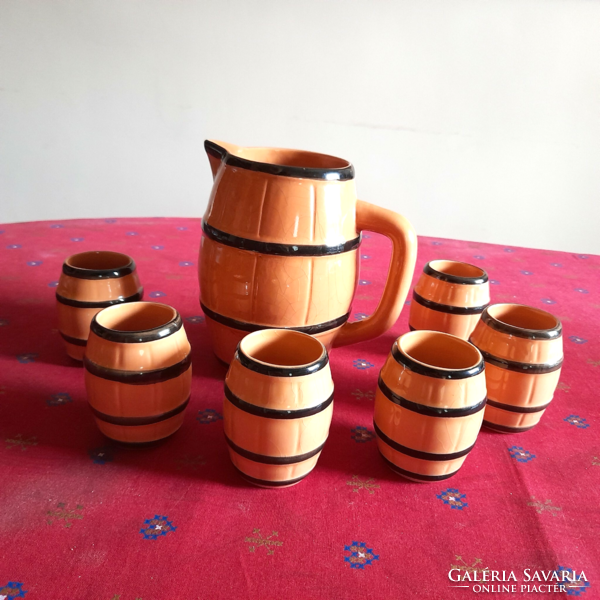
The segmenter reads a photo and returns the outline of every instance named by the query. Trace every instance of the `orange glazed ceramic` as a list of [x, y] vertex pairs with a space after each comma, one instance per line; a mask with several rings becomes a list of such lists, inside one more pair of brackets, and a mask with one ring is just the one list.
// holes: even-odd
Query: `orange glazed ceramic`
[[63, 265], [56, 294], [60, 333], [66, 344], [67, 353], [74, 359], [82, 360], [85, 350], [92, 318], [102, 309], [117, 304], [141, 300], [143, 296], [143, 288], [140, 284], [134, 261], [127, 255], [115, 252], [103, 251], [92, 251], [74, 255], [68, 258]]
[[333, 410], [333, 386], [327, 352], [323, 344], [312, 336], [296, 331], [271, 329], [254, 332], [245, 337], [240, 343], [225, 380], [224, 419], [225, 434], [232, 462], [246, 480], [261, 487], [286, 487], [298, 483], [314, 468], [327, 438]]
[[[248, 148], [206, 141], [205, 146], [214, 176], [214, 185], [203, 221], [203, 232], [199, 273], [202, 305], [216, 355], [227, 364], [231, 361], [238, 343], [249, 332], [271, 328], [285, 328], [315, 335], [328, 349], [376, 337], [391, 327], [398, 318], [410, 285], [416, 257], [416, 237], [412, 226], [400, 215], [356, 199], [353, 165], [343, 159], [305, 151], [265, 148]], [[347, 323], [359, 273], [359, 247], [362, 229], [383, 233], [392, 240], [393, 250], [387, 282], [378, 308], [372, 316], [360, 322]]]
[[396, 473], [414, 481], [437, 481], [449, 478], [457, 472], [474, 445], [482, 423], [486, 401], [486, 389], [483, 357], [477, 349], [466, 341], [448, 334], [430, 331], [416, 331], [405, 334], [396, 340], [380, 374], [374, 409], [374, 424], [379, 450], [388, 466]]
[[92, 320], [86, 353], [84, 359], [86, 388], [89, 402], [99, 428], [107, 437], [122, 442], [136, 444], [152, 442], [166, 437], [177, 431], [183, 422], [184, 412], [190, 398], [192, 370], [191, 365], [190, 347], [180, 316], [176, 310], [164, 304], [145, 302], [135, 302], [113, 306], [98, 313]]
[[537, 424], [551, 401], [558, 382], [563, 361], [562, 326], [559, 320], [548, 312], [535, 308], [517, 304], [494, 304], [485, 310], [471, 337], [471, 342], [479, 348], [486, 362], [486, 375], [488, 394], [488, 401], [485, 412], [484, 425], [497, 431], [508, 433], [526, 431]]
[[483, 269], [467, 263], [445, 260], [435, 260], [426, 264], [422, 274], [413, 292], [409, 321], [410, 330], [432, 330], [449, 333], [467, 340], [474, 329], [484, 309], [490, 302], [488, 275]]

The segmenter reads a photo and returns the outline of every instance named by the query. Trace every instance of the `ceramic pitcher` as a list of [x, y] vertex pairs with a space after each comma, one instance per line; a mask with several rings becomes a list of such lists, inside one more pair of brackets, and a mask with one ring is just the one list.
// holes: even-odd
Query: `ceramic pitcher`
[[[416, 258], [416, 236], [410, 223], [400, 215], [356, 198], [353, 165], [341, 158], [305, 151], [271, 148], [248, 148], [206, 140], [205, 145], [214, 178], [213, 188], [204, 218], [199, 270], [201, 301], [216, 356], [230, 364], [239, 341], [250, 332], [270, 328], [285, 328], [315, 335], [328, 349], [373, 338], [388, 330], [398, 318], [410, 285]], [[359, 248], [362, 230], [376, 231], [391, 239], [393, 247], [387, 281], [377, 310], [368, 318], [359, 322], [347, 323], [359, 275]]]

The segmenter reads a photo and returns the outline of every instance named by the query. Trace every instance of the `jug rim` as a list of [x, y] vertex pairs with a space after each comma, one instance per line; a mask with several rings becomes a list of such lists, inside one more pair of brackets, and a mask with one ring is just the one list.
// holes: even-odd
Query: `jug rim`
[[291, 152], [316, 158], [327, 159], [340, 163], [336, 166], [329, 166], [325, 167], [288, 165], [249, 159], [231, 153], [225, 148], [212, 140], [205, 140], [204, 145], [207, 154], [222, 161], [226, 165], [256, 172], [279, 176], [306, 179], [311, 179], [331, 181], [346, 181], [354, 179], [355, 173], [353, 165], [344, 159], [331, 155], [308, 151], [283, 148], [252, 147], [245, 150], [262, 151], [269, 150], [285, 152]]

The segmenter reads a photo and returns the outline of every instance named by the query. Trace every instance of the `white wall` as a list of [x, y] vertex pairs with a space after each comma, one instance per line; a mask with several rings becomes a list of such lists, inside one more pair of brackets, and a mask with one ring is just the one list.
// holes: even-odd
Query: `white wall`
[[0, 221], [120, 216], [201, 216], [212, 184], [202, 140], [212, 137], [244, 145], [272, 145], [310, 149], [346, 157], [356, 165], [359, 197], [405, 213], [421, 234], [600, 254], [600, 28], [600, 2], [580, 0], [297, 0], [0, 0]]

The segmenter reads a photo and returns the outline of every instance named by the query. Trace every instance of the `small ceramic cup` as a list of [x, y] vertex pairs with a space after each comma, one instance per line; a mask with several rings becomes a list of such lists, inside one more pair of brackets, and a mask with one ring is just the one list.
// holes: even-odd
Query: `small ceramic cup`
[[562, 326], [559, 320], [548, 312], [532, 307], [516, 304], [495, 304], [486, 308], [471, 337], [471, 342], [479, 348], [485, 360], [488, 397], [483, 424], [497, 431], [508, 433], [526, 431], [537, 424], [551, 401], [558, 382], [563, 361]]
[[436, 260], [427, 263], [413, 292], [409, 320], [410, 330], [431, 330], [449, 333], [467, 340], [474, 329], [484, 309], [490, 302], [488, 275], [483, 269], [471, 264], [447, 260]]
[[180, 316], [175, 309], [164, 304], [148, 302], [132, 302], [106, 308], [93, 317], [84, 362], [86, 387], [89, 403], [99, 428], [106, 436], [116, 441], [133, 444], [147, 443], [159, 440], [176, 432], [183, 422], [185, 409], [190, 399], [192, 373], [190, 347]]
[[460, 338], [444, 333], [429, 331], [413, 331], [396, 339], [380, 373], [374, 408], [374, 426], [379, 450], [387, 465], [396, 473], [408, 479], [421, 482], [437, 481], [449, 478], [457, 472], [474, 445], [482, 423], [486, 399], [484, 361], [476, 347]]
[[92, 318], [102, 309], [117, 304], [141, 300], [143, 296], [143, 288], [140, 283], [133, 259], [125, 254], [107, 251], [90, 251], [71, 256], [64, 262], [56, 293], [60, 333], [66, 344], [67, 353], [74, 359], [82, 360], [84, 355]]
[[333, 387], [327, 351], [320, 341], [309, 335], [291, 330], [267, 329], [249, 334], [240, 342], [226, 377], [224, 391], [224, 429], [232, 462], [246, 480], [256, 485], [270, 488], [291, 486], [306, 477], [315, 466], [328, 435], [333, 411]]

